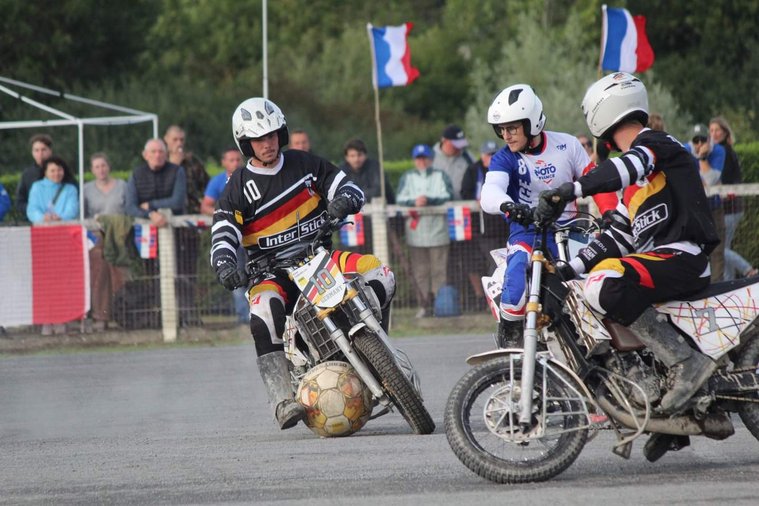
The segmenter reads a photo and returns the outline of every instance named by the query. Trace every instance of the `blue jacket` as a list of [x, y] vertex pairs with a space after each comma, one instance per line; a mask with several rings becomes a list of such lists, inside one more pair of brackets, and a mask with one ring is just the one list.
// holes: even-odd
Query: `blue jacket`
[[0, 221], [2, 221], [7, 212], [10, 210], [11, 205], [11, 201], [9, 196], [6, 190], [2, 184], [0, 184]]
[[[48, 179], [44, 178], [33, 183], [30, 190], [27, 208], [27, 218], [33, 223], [40, 223], [44, 221], [44, 215], [51, 210], [63, 220], [74, 220], [78, 218], [79, 210], [78, 191], [74, 185], [66, 183], [54, 183]], [[63, 184], [63, 188], [54, 206], [53, 207], [52, 202], [61, 184]]]

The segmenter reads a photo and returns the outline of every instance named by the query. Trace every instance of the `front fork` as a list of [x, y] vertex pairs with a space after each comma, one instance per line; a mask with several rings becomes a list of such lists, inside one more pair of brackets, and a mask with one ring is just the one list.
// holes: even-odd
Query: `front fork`
[[532, 267], [530, 287], [526, 309], [526, 322], [524, 332], [524, 350], [522, 364], [519, 423], [523, 433], [527, 433], [532, 427], [532, 410], [537, 344], [537, 319], [541, 311], [540, 298], [540, 291], [544, 257], [541, 250], [537, 249], [532, 252], [531, 263]]

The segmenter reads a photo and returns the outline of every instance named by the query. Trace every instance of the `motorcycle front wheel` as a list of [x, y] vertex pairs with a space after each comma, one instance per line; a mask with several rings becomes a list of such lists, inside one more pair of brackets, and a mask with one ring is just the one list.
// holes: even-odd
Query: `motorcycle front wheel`
[[521, 361], [506, 356], [493, 359], [476, 366], [461, 378], [450, 394], [445, 411], [445, 430], [449, 445], [462, 463], [479, 476], [498, 483], [517, 483], [545, 481], [561, 473], [575, 461], [586, 443], [588, 435], [586, 411], [571, 381], [562, 373], [552, 368], [548, 374], [543, 367], [536, 367], [533, 393], [532, 428], [526, 435], [519, 428], [519, 403], [521, 387]]
[[410, 380], [398, 365], [392, 353], [381, 340], [366, 330], [361, 330], [354, 335], [354, 346], [366, 361], [401, 414], [416, 434], [429, 434], [434, 431], [435, 425], [423, 403], [422, 399]]

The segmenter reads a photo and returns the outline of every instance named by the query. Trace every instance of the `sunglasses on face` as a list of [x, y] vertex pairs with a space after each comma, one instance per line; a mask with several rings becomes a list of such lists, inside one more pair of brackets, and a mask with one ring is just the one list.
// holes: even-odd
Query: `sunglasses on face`
[[510, 135], [516, 135], [519, 131], [521, 124], [515, 125], [498, 125], [496, 127], [498, 135], [502, 137], [504, 133], [508, 133]]

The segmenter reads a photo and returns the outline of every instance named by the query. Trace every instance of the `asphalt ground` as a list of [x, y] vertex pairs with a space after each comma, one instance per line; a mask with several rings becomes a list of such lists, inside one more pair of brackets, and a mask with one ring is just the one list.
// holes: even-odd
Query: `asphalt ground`
[[93, 351], [0, 356], [0, 504], [272, 504], [323, 505], [360, 504], [415, 505], [524, 504], [529, 503], [639, 505], [706, 504], [759, 505], [759, 444], [736, 419], [736, 434], [723, 442], [693, 437], [693, 445], [651, 464], [641, 454], [644, 438], [636, 441], [629, 461], [611, 454], [612, 434], [605, 431], [587, 445], [575, 464], [550, 482], [512, 486], [493, 484], [474, 475], [456, 459], [443, 433], [443, 410], [449, 391], [468, 368], [464, 361], [467, 355], [491, 348], [491, 337], [480, 334], [421, 336], [398, 339], [395, 343], [407, 352], [421, 376], [425, 402], [438, 427], [433, 435], [414, 436], [400, 415], [392, 413], [369, 422], [361, 431], [347, 438], [318, 439], [303, 425], [281, 432], [274, 423], [255, 364], [255, 354], [251, 343], [150, 349]]

